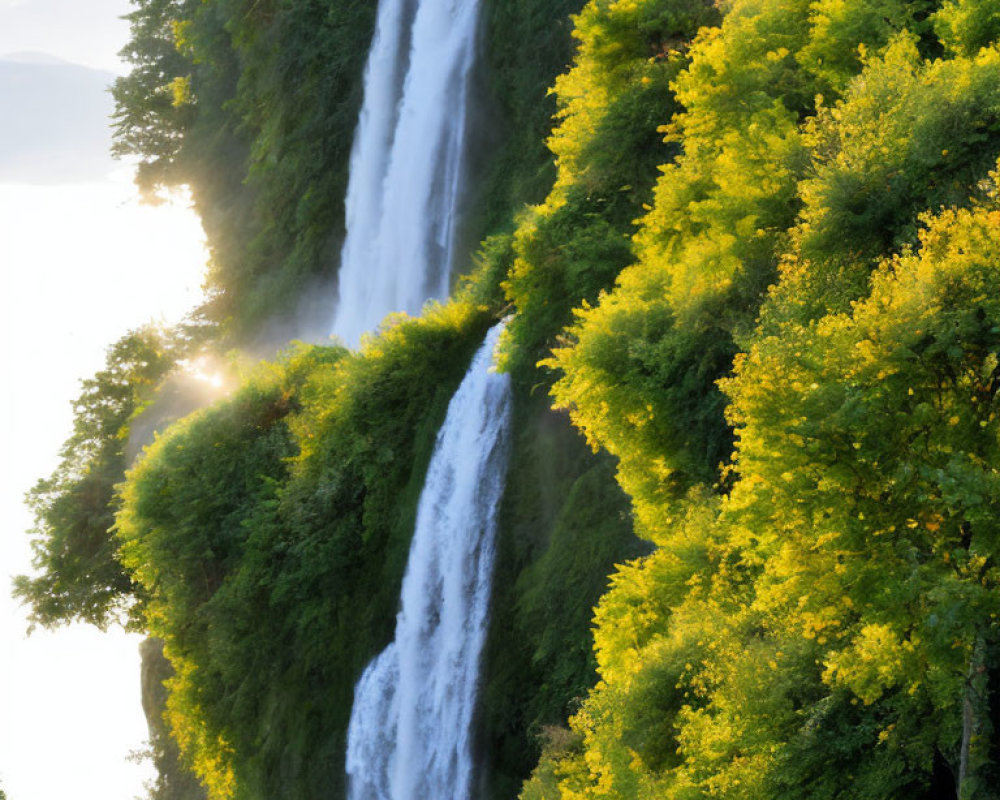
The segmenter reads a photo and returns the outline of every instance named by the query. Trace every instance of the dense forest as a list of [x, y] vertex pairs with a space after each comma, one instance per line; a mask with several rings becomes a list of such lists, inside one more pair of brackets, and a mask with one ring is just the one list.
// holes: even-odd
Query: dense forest
[[[448, 402], [489, 325], [509, 315], [499, 365], [514, 378], [514, 423], [477, 727], [481, 796], [493, 800], [833, 800], [979, 800], [1000, 794], [1000, 0], [482, 0], [473, 187], [464, 221], [469, 248], [450, 297], [416, 317], [392, 316], [355, 351], [318, 336], [336, 283], [349, 159], [376, 7], [371, 0], [133, 0], [130, 74], [115, 83], [117, 153], [141, 158], [137, 182], [147, 197], [188, 184], [210, 241], [208, 300], [179, 328], [131, 330], [109, 348], [106, 368], [84, 383], [60, 467], [31, 492], [36, 573], [14, 587], [41, 626], [80, 620], [146, 632], [144, 695], [159, 778], [151, 800], [314, 800], [344, 797], [344, 747], [354, 685], [365, 665], [390, 641], [419, 491]], [[230, 391], [212, 402], [187, 377], [196, 362], [223, 371]]]

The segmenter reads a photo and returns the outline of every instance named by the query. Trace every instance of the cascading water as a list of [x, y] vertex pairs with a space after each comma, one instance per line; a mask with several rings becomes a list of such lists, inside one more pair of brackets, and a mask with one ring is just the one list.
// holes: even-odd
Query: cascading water
[[402, 592], [394, 640], [367, 668], [357, 685], [348, 734], [347, 763], [350, 800], [469, 800], [473, 768], [470, 736], [482, 646], [485, 638], [494, 553], [495, 519], [506, 468], [508, 419], [511, 405], [509, 377], [492, 371], [493, 351], [502, 326], [493, 327], [449, 405], [446, 420], [438, 436], [420, 501]]
[[425, 300], [447, 296], [455, 241], [456, 213], [463, 180], [469, 75], [474, 59], [479, 0], [380, 0], [375, 35], [365, 74], [364, 103], [355, 137], [346, 202], [347, 233], [341, 256], [338, 302], [332, 332], [355, 346], [363, 332], [374, 329], [386, 314], [394, 311], [419, 312]]

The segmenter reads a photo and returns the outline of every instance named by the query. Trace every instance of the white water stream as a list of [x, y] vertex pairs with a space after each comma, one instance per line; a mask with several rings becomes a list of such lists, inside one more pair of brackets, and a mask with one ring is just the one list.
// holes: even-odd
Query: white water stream
[[394, 641], [369, 665], [357, 685], [348, 734], [347, 763], [350, 800], [469, 800], [473, 769], [470, 738], [481, 652], [485, 638], [494, 554], [495, 519], [506, 468], [508, 419], [511, 405], [509, 377], [492, 370], [493, 351], [502, 325], [492, 328], [448, 408], [445, 422], [439, 433], [420, 501], [402, 592]]
[[375, 34], [365, 74], [364, 99], [352, 153], [346, 205], [346, 237], [341, 256], [338, 300], [332, 331], [354, 347], [363, 332], [373, 330], [388, 312], [400, 311], [418, 314], [426, 300], [447, 296], [455, 243], [456, 219], [464, 171], [469, 73], [474, 61], [479, 0], [380, 0]]

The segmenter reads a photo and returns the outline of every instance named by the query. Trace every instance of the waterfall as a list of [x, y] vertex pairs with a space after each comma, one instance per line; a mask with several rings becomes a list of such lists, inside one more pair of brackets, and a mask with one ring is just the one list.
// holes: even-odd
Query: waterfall
[[341, 256], [338, 300], [332, 332], [355, 346], [363, 332], [374, 329], [386, 314], [395, 311], [418, 313], [426, 300], [447, 296], [455, 242], [456, 216], [464, 172], [468, 79], [474, 56], [479, 0], [380, 0], [375, 33], [364, 78], [364, 100], [352, 151], [346, 206], [346, 237]]
[[[473, 768], [470, 738], [481, 650], [485, 638], [494, 550], [495, 516], [503, 486], [510, 396], [509, 379], [492, 371], [493, 351], [502, 326], [492, 329], [452, 400], [437, 439], [420, 499], [393, 642], [368, 666], [357, 685], [348, 733], [347, 766], [350, 800], [469, 800]], [[463, 182], [469, 73], [473, 63], [479, 0], [380, 0], [375, 34], [365, 74], [364, 102], [353, 146], [346, 203], [347, 233], [342, 253], [333, 332], [353, 346], [391, 311], [419, 312], [426, 300], [447, 296], [455, 245], [456, 216]]]
[[471, 730], [481, 650], [485, 639], [494, 552], [495, 519], [506, 468], [508, 418], [511, 404], [509, 378], [492, 370], [493, 351], [502, 325], [492, 329], [448, 407], [446, 419], [439, 433], [421, 497], [403, 585], [394, 641], [369, 665], [357, 685], [348, 734], [347, 763], [350, 800], [469, 800], [472, 775]]

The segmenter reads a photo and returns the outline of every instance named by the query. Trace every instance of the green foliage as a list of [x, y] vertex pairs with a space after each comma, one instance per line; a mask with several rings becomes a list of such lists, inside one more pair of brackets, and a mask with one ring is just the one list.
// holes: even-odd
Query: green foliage
[[873, 279], [871, 295], [851, 310], [756, 341], [725, 386], [738, 439], [734, 487], [716, 512], [705, 498], [688, 497], [685, 516], [667, 521], [654, 555], [620, 570], [598, 610], [596, 640], [601, 680], [571, 724], [583, 738], [586, 778], [581, 784], [579, 756], [553, 755], [547, 765], [563, 798], [814, 797], [900, 798], [933, 795], [936, 765], [949, 762], [957, 773], [963, 704], [971, 704], [977, 735], [971, 742], [973, 774], [963, 791], [973, 797], [995, 768], [984, 759], [993, 736], [980, 699], [971, 696], [967, 675], [976, 675], [977, 652], [994, 646], [998, 595], [995, 463], [998, 455], [996, 354], [1000, 349], [1000, 308], [993, 299], [1000, 243], [995, 207], [927, 216], [920, 251], [885, 261]]
[[953, 53], [970, 56], [975, 55], [980, 49], [997, 41], [1000, 36], [1000, 4], [993, 0], [946, 0], [934, 17], [934, 28], [943, 45]]
[[175, 87], [188, 86], [190, 65], [177, 49], [178, 23], [189, 3], [184, 0], [150, 0], [137, 6], [127, 17], [131, 30], [131, 39], [119, 55], [133, 67], [128, 75], [116, 79], [112, 91], [116, 105], [114, 120], [116, 135], [112, 151], [116, 156], [137, 155], [142, 157], [136, 182], [148, 195], [156, 186], [171, 183], [185, 132], [192, 124], [193, 110], [188, 98], [175, 94]]
[[543, 731], [543, 745], [539, 764], [525, 783], [519, 797], [523, 800], [560, 800], [560, 782], [564, 787], [572, 784], [576, 787], [586, 780], [586, 770], [582, 757], [582, 738], [563, 728], [549, 727]]
[[258, 2], [231, 0], [223, 5], [227, 29], [240, 69], [233, 99], [222, 105], [238, 117], [240, 134], [250, 143], [244, 180], [253, 197], [252, 220], [245, 240], [233, 242], [232, 250], [216, 251], [215, 283], [224, 294], [216, 313], [234, 317], [234, 323], [241, 334], [264, 318], [294, 314], [302, 294], [320, 281], [332, 287], [331, 273], [343, 235], [344, 206], [351, 146], [361, 100], [361, 76], [374, 24], [375, 3], [345, 0], [332, 4], [325, 0]]
[[[211, 615], [208, 610], [223, 601], [217, 595], [244, 557], [246, 520], [275, 497], [277, 484], [287, 471], [285, 460], [295, 452], [283, 418], [290, 412], [290, 392], [275, 368], [240, 391], [231, 402], [185, 419], [148, 449], [146, 456], [130, 474], [123, 492], [123, 508], [117, 519], [123, 561], [150, 596], [146, 619], [149, 631], [163, 640], [177, 675], [172, 680], [168, 706], [171, 726], [182, 751], [213, 797], [230, 796], [233, 780], [228, 745], [222, 738], [213, 696], [233, 677], [226, 650], [237, 645], [227, 641], [227, 617]], [[241, 698], [227, 694], [225, 699], [230, 705]]]
[[880, 51], [900, 32], [905, 30], [923, 42], [923, 49], [936, 53], [939, 49], [930, 34], [927, 17], [937, 4], [930, 2], [906, 2], [902, 0], [883, 0], [879, 2], [859, 3], [846, 0], [820, 0], [811, 9], [811, 23], [813, 31], [810, 42], [801, 50], [797, 57], [804, 67], [840, 93], [860, 70], [866, 53]]
[[677, 150], [664, 142], [658, 128], [669, 121], [677, 107], [670, 84], [685, 62], [683, 48], [699, 26], [717, 19], [714, 7], [683, 2], [602, 2], [592, 1], [574, 20], [579, 49], [571, 70], [556, 81], [554, 91], [559, 104], [558, 125], [548, 143], [558, 165], [556, 181], [544, 204], [524, 211], [515, 236], [516, 259], [504, 289], [519, 311], [507, 331], [508, 364], [518, 374], [527, 374], [561, 328], [570, 321], [570, 309], [584, 299], [593, 301], [631, 259], [628, 237], [655, 181], [657, 166], [669, 160]]
[[777, 334], [790, 319], [796, 323], [848, 308], [850, 303], [866, 292], [872, 261], [894, 248], [917, 244], [921, 209], [965, 204], [973, 197], [983, 197], [991, 184], [979, 180], [1000, 151], [995, 121], [997, 52], [989, 48], [972, 57], [959, 57], [945, 61], [922, 62], [911, 39], [896, 39], [881, 56], [869, 60], [862, 75], [850, 85], [841, 102], [823, 110], [806, 124], [805, 135], [813, 154], [813, 169], [798, 186], [804, 207], [781, 271], [781, 281], [766, 300], [761, 311], [761, 330]]
[[[824, 667], [819, 677], [834, 698], [842, 688], [875, 711], [879, 725], [867, 728], [896, 755], [878, 767], [879, 748], [869, 756], [851, 755], [860, 774], [852, 790], [860, 797], [906, 796], [913, 786], [888, 789], [886, 770], [909, 782], [928, 778], [936, 751], [953, 760], [957, 721], [969, 660], [977, 640], [991, 637], [993, 523], [992, 500], [995, 400], [990, 386], [996, 324], [991, 309], [983, 305], [997, 246], [995, 212], [984, 209], [929, 217], [920, 252], [887, 262], [875, 276], [870, 297], [848, 314], [831, 315], [788, 336], [760, 338], [728, 387], [740, 436], [738, 469], [742, 480], [732, 499], [747, 559], [762, 566], [755, 585], [756, 607], [773, 615], [782, 632], [801, 624], [801, 635], [822, 646], [815, 660]], [[855, 747], [871, 749], [876, 738], [859, 739]], [[903, 752], [916, 759], [901, 770]], [[842, 724], [824, 715], [823, 724]]]
[[342, 791], [329, 780], [342, 769], [344, 740], [354, 684], [364, 666], [390, 639], [422, 479], [446, 406], [485, 330], [488, 315], [468, 305], [451, 304], [416, 320], [397, 319], [354, 354], [341, 348], [299, 347], [274, 364], [263, 364], [231, 400], [183, 420], [151, 446], [126, 483], [117, 524], [124, 561], [149, 595], [146, 620], [150, 632], [162, 639], [176, 674], [169, 682], [168, 718], [184, 758], [205, 784], [210, 798], [283, 796], [308, 799]]
[[[906, 24], [924, 33], [927, 4], [909, 3], [898, 13], [873, 16], [872, 4], [783, 2], [734, 2], [720, 27], [702, 31], [691, 50], [690, 65], [673, 84], [684, 109], [669, 127], [685, 151], [663, 169], [652, 206], [634, 239], [638, 262], [619, 273], [616, 287], [593, 306], [584, 303], [553, 357], [542, 364], [562, 373], [552, 393], [593, 443], [621, 458], [620, 481], [633, 498], [642, 528], [653, 530], [690, 483], [717, 480], [717, 469], [730, 453], [730, 434], [722, 413], [725, 402], [713, 384], [728, 371], [738, 343], [750, 337], [764, 294], [789, 248], [796, 255], [783, 266], [782, 283], [764, 309], [765, 325], [840, 307], [863, 292], [871, 259], [915, 238], [921, 209], [964, 201], [997, 152], [993, 129], [994, 52], [986, 51], [974, 58], [921, 63], [916, 37], [898, 33]], [[816, 94], [842, 91], [845, 96], [833, 106], [813, 105]], [[863, 67], [863, 75], [849, 81], [849, 72]]]
[[49, 478], [40, 480], [26, 497], [35, 517], [32, 546], [35, 575], [16, 577], [14, 595], [32, 608], [29, 617], [33, 625], [54, 626], [76, 620], [89, 622], [101, 628], [130, 614], [130, 607], [142, 594], [120, 563], [111, 530], [117, 505], [113, 488], [123, 477], [128, 464], [126, 454], [130, 422], [154, 396], [160, 381], [173, 369], [191, 343], [173, 333], [147, 326], [126, 334], [107, 350], [106, 367], [82, 383], [82, 391], [74, 403], [73, 433], [60, 450], [60, 464]]
[[[915, 45], [907, 37], [895, 40], [882, 56], [869, 60], [862, 75], [850, 85], [841, 102], [820, 112], [806, 127], [806, 137], [815, 158], [812, 173], [799, 187], [804, 206], [794, 248], [796, 259], [824, 265], [796, 274], [793, 264], [776, 302], [776, 313], [792, 313], [801, 318], [841, 309], [865, 291], [871, 260], [895, 248], [916, 243], [921, 210], [965, 204], [971, 195], [983, 194], [977, 184], [1000, 153], [1000, 129], [996, 123], [1000, 53], [986, 49], [974, 57], [922, 63]], [[786, 297], [791, 309], [778, 311]], [[810, 285], [810, 276], [823, 282]]]
[[581, 438], [562, 417], [550, 412], [541, 393], [530, 396], [520, 392], [515, 394], [514, 435], [511, 464], [499, 517], [500, 529], [490, 630], [484, 654], [482, 728], [489, 780], [487, 798], [511, 798], [538, 757], [536, 735], [548, 726], [559, 725], [596, 679], [589, 629], [592, 609], [607, 586], [607, 576], [614, 564], [638, 554], [642, 547], [633, 534], [626, 499], [613, 481], [613, 466], [608, 456], [591, 456]]
[[683, 143], [684, 151], [675, 161], [662, 167], [653, 202], [634, 239], [640, 261], [618, 273], [616, 289], [601, 296], [598, 305], [583, 304], [559, 349], [543, 365], [563, 373], [553, 391], [558, 406], [566, 408], [594, 446], [603, 446], [620, 459], [619, 480], [633, 499], [641, 529], [655, 530], [658, 515], [693, 481], [711, 481], [719, 463], [730, 451], [729, 433], [722, 418], [723, 402], [713, 383], [729, 369], [734, 352], [733, 333], [755, 309], [761, 292], [775, 272], [777, 249], [794, 217], [796, 179], [807, 163], [795, 123], [812, 86], [789, 53], [807, 41], [809, 3], [735, 3], [719, 28], [704, 28], [692, 47], [689, 66], [673, 83], [684, 111], [671, 122], [672, 137]]
[[475, 111], [484, 118], [475, 121], [473, 139], [481, 143], [471, 153], [477, 178], [473, 191], [477, 219], [470, 221], [471, 235], [475, 240], [511, 227], [513, 212], [526, 204], [541, 202], [551, 186], [554, 174], [550, 156], [544, 143], [551, 130], [551, 120], [556, 111], [555, 99], [549, 90], [554, 77], [564, 70], [572, 56], [571, 15], [583, 5], [584, 0], [488, 0], [482, 4], [483, 24], [481, 86], [488, 99]]
[[[934, 34], [989, 5], [905, 4], [734, 2], [719, 29], [702, 31], [692, 48], [690, 66], [673, 84], [684, 109], [670, 127], [684, 152], [667, 167], [635, 241], [638, 264], [623, 271], [614, 290], [576, 312], [576, 322], [546, 365], [563, 373], [552, 392], [593, 444], [619, 457], [619, 481], [631, 497], [641, 533], [659, 546], [651, 556], [619, 569], [594, 618], [600, 681], [570, 721], [575, 736], [547, 748], [522, 798], [821, 798], [988, 797], [995, 772], [995, 687], [988, 661], [996, 647], [995, 501], [997, 312], [992, 303], [998, 242], [993, 178], [981, 180], [1000, 152], [994, 133], [995, 50], [934, 41]], [[726, 423], [736, 432], [733, 462], [720, 473], [723, 498], [683, 491], [692, 482], [716, 483], [713, 466], [725, 457]], [[706, 462], [703, 432], [715, 430], [719, 443]], [[768, 282], [775, 280], [759, 321], [755, 318]], [[953, 58], [931, 60], [947, 47]]]

